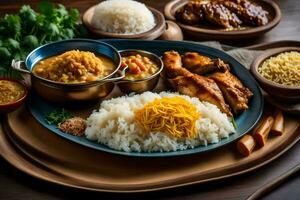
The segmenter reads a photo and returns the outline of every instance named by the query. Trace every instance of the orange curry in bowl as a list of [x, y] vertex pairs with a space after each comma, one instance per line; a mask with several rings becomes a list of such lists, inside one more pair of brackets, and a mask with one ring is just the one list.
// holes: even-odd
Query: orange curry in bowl
[[115, 69], [115, 65], [113, 61], [109, 58], [103, 55], [95, 55], [94, 53], [87, 51], [71, 50], [59, 55], [53, 56], [40, 61], [35, 65], [33, 69], [33, 73], [38, 76], [52, 81], [66, 83], [83, 83], [97, 80], [98, 78], [102, 78], [112, 73]]
[[150, 59], [149, 57], [140, 55], [141, 54], [135, 54], [137, 55], [132, 55], [124, 57], [122, 57], [122, 67], [128, 66], [128, 71], [126, 72], [125, 79], [132, 80], [139, 80], [147, 78], [151, 76], [159, 70], [159, 68], [158, 64]]

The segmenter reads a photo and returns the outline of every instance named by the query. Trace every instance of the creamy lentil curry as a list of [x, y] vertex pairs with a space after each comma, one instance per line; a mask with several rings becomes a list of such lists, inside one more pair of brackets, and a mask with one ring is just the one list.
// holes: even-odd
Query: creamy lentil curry
[[158, 71], [159, 69], [158, 64], [153, 61], [149, 58], [145, 56], [141, 56], [140, 54], [135, 54], [137, 55], [126, 56], [128, 57], [122, 57], [122, 65], [124, 68], [127, 64], [129, 69], [126, 73], [125, 78], [131, 80], [140, 80], [149, 77]]
[[23, 97], [25, 93], [24, 86], [16, 82], [7, 80], [0, 80], [0, 105], [8, 104], [16, 101], [22, 97]]
[[33, 71], [34, 74], [43, 78], [54, 81], [58, 82], [69, 83], [82, 83], [96, 80], [96, 79], [104, 77], [108, 75], [114, 71], [115, 66], [112, 60], [102, 55], [96, 55], [92, 52], [75, 50], [71, 50], [59, 55], [47, 58], [39, 62], [34, 66]]

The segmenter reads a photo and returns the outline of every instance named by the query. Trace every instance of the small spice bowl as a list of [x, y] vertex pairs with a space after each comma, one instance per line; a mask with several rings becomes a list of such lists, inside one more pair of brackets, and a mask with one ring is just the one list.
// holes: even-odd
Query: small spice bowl
[[277, 83], [267, 79], [261, 75], [258, 71], [258, 68], [262, 66], [262, 65], [268, 58], [276, 56], [281, 53], [287, 52], [294, 51], [300, 52], [300, 48], [298, 47], [286, 47], [284, 48], [279, 48], [273, 49], [266, 51], [256, 58], [251, 65], [251, 71], [254, 76], [257, 80], [262, 88], [269, 94], [273, 97], [280, 101], [293, 102], [299, 101], [300, 99], [300, 86], [290, 86]]
[[[6, 113], [11, 112], [15, 110], [21, 106], [24, 102], [26, 98], [28, 95], [28, 91], [27, 87], [25, 83], [19, 80], [12, 78], [2, 77], [4, 78], [0, 78], [0, 81], [7, 81], [11, 83], [17, 84], [24, 91], [22, 95], [15, 100], [7, 102], [8, 103], [1, 103], [1, 100], [0, 103], [0, 113]], [[1, 93], [1, 88], [0, 90], [0, 95]]]
[[123, 93], [131, 93], [133, 92], [138, 93], [142, 93], [146, 91], [152, 91], [156, 86], [159, 80], [161, 71], [162, 71], [164, 66], [162, 61], [161, 58], [156, 55], [152, 53], [147, 51], [131, 49], [126, 49], [128, 50], [123, 50], [119, 51], [121, 57], [126, 57], [139, 54], [140, 55], [148, 58], [152, 61], [157, 64], [158, 68], [156, 72], [149, 76], [142, 79], [132, 80], [130, 80], [126, 79], [126, 77], [119, 81], [116, 81], [116, 83], [120, 89]]

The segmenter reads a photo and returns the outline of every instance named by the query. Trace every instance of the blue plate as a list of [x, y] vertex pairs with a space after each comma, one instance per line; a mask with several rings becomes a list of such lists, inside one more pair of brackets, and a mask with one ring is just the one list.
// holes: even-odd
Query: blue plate
[[157, 152], [149, 153], [125, 152], [112, 149], [104, 145], [89, 140], [84, 137], [79, 137], [61, 132], [56, 126], [47, 124], [44, 117], [50, 112], [60, 107], [43, 100], [39, 97], [32, 94], [32, 95], [28, 102], [28, 108], [36, 120], [45, 127], [54, 133], [74, 142], [85, 146], [91, 148], [106, 152], [122, 155], [141, 157], [165, 157], [186, 155], [209, 151], [221, 147], [234, 141], [242, 136], [253, 128], [261, 117], [263, 109], [263, 98], [260, 90], [258, 84], [246, 68], [233, 58], [224, 52], [213, 48], [194, 43], [174, 41], [156, 41], [134, 40], [112, 40], [108, 39], [103, 41], [112, 45], [119, 50], [128, 49], [139, 49], [149, 51], [161, 56], [165, 51], [174, 50], [183, 53], [187, 51], [194, 51], [213, 58], [220, 58], [230, 65], [232, 73], [238, 76], [245, 86], [251, 89], [254, 94], [249, 104], [249, 109], [238, 116], [234, 117], [238, 127], [235, 133], [215, 144], [210, 144], [206, 146], [201, 146], [191, 149], [173, 152]]

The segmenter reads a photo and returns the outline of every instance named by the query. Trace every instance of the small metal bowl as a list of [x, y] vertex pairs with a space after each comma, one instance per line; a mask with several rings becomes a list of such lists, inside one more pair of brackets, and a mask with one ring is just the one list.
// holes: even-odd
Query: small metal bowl
[[[73, 39], [71, 40], [65, 40], [44, 45], [33, 50], [27, 57], [25, 62], [23, 61], [12, 62], [13, 69], [17, 70], [30, 75], [31, 81], [31, 85], [38, 95], [49, 101], [60, 103], [66, 103], [72, 101], [88, 101], [106, 97], [114, 89], [114, 81], [121, 80], [125, 75], [125, 68], [121, 71], [119, 70], [121, 65], [121, 57], [117, 50], [112, 46], [100, 41], [87, 39]], [[52, 81], [35, 75], [32, 71], [36, 63], [46, 58], [60, 54], [73, 49], [77, 49], [83, 51], [89, 51], [94, 53], [103, 55], [111, 59], [115, 64], [115, 70], [110, 74], [105, 77], [102, 77], [95, 81], [83, 83], [77, 83], [71, 84]], [[22, 63], [25, 63], [25, 68], [22, 68]], [[116, 77], [115, 74], [122, 74]]]
[[23, 96], [16, 100], [12, 102], [5, 104], [0, 104], [0, 113], [6, 113], [11, 112], [17, 109], [23, 104], [25, 100], [28, 95], [28, 89], [25, 83], [22, 81], [11, 78], [0, 78], [0, 80], [6, 80], [17, 83], [18, 84], [22, 86], [24, 90], [24, 92]]
[[162, 61], [161, 58], [154, 54], [153, 53], [141, 50], [131, 49], [126, 49], [128, 50], [123, 50], [119, 51], [121, 57], [125, 57], [138, 54], [147, 57], [158, 65], [159, 69], [159, 70], [150, 76], [146, 78], [138, 80], [129, 80], [123, 79], [119, 81], [116, 82], [118, 86], [123, 93], [133, 93], [131, 92], [138, 93], [142, 93], [146, 91], [152, 91], [156, 86], [159, 80], [160, 76], [159, 76], [162, 71], [164, 66]]

